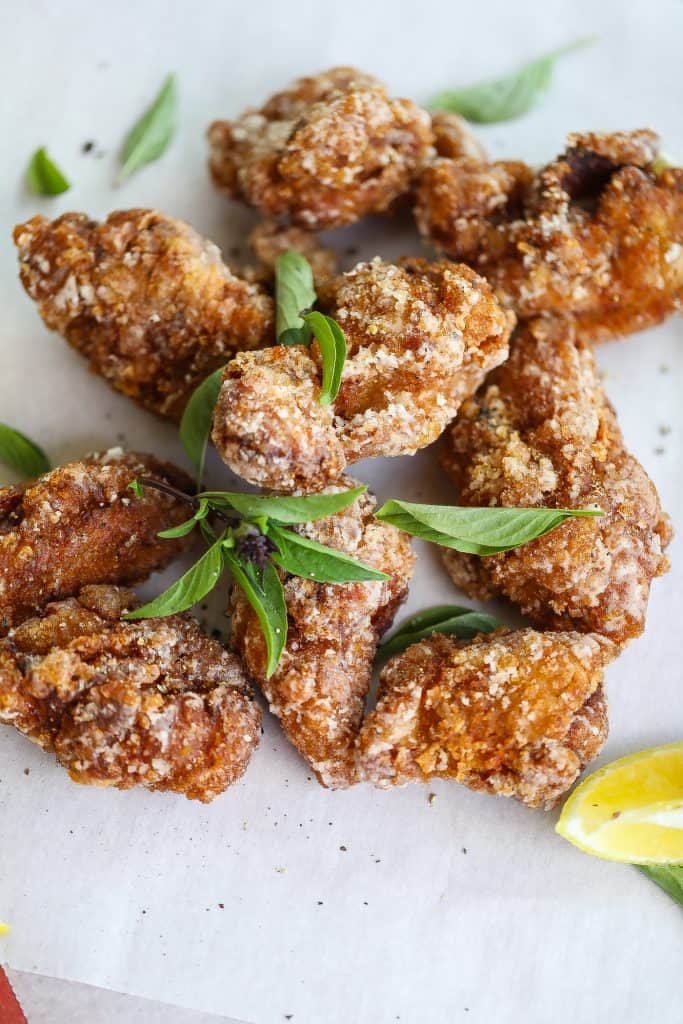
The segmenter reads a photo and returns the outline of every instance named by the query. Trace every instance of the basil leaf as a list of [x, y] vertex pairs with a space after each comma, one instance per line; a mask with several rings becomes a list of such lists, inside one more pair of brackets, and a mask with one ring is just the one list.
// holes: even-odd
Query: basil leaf
[[26, 183], [29, 189], [36, 194], [43, 196], [54, 196], [66, 192], [70, 187], [70, 183], [49, 156], [45, 147], [39, 147], [32, 156], [26, 171]]
[[123, 618], [129, 620], [156, 617], [163, 617], [182, 612], [190, 608], [208, 594], [217, 583], [223, 568], [222, 537], [215, 541], [191, 568], [165, 591], [152, 601], [125, 614]]
[[411, 617], [401, 624], [397, 629], [378, 649], [378, 658], [385, 659], [436, 633], [455, 636], [459, 639], [468, 640], [480, 633], [489, 633], [505, 624], [492, 616], [463, 606], [453, 605], [444, 605], [428, 609]]
[[387, 580], [389, 576], [337, 550], [318, 543], [293, 532], [271, 524], [268, 530], [268, 536], [277, 546], [277, 552], [271, 555], [272, 561], [293, 575], [323, 583], [343, 583], [356, 581]]
[[141, 499], [144, 497], [144, 489], [142, 484], [136, 479], [135, 479], [129, 483], [127, 489], [132, 491], [136, 498]]
[[169, 539], [182, 537], [187, 535], [194, 529], [197, 524], [197, 520], [195, 515], [177, 526], [157, 533], [158, 538]]
[[266, 668], [266, 678], [270, 678], [277, 667], [287, 639], [288, 617], [283, 588], [278, 573], [269, 561], [262, 571], [257, 570], [252, 563], [242, 562], [231, 552], [224, 549], [223, 556], [225, 562], [258, 618], [266, 644], [267, 661]]
[[27, 437], [6, 424], [0, 423], [0, 461], [11, 468], [29, 478], [37, 477], [51, 469], [50, 462], [41, 448]]
[[351, 505], [362, 494], [367, 490], [366, 484], [353, 489], [333, 494], [318, 494], [303, 496], [266, 496], [234, 492], [202, 492], [199, 497], [206, 497], [214, 507], [232, 508], [246, 518], [253, 519], [264, 516], [282, 525], [290, 525], [309, 522], [332, 515]]
[[324, 405], [330, 404], [336, 399], [340, 387], [342, 372], [346, 357], [346, 341], [343, 331], [335, 320], [316, 311], [314, 311], [303, 316], [304, 323], [311, 328], [320, 348], [323, 368], [321, 392], [319, 398], [319, 404]]
[[307, 259], [295, 250], [288, 250], [277, 257], [275, 265], [276, 333], [278, 343], [287, 345], [298, 344], [309, 344], [311, 333], [301, 316], [301, 312], [311, 308], [316, 300], [312, 269]]
[[194, 391], [187, 403], [180, 424], [180, 438], [186, 453], [196, 469], [198, 486], [201, 486], [204, 470], [205, 459], [215, 406], [220, 392], [223, 368], [219, 368], [209, 375]]
[[435, 96], [428, 105], [428, 109], [457, 113], [474, 123], [493, 123], [514, 119], [530, 111], [547, 90], [551, 82], [555, 64], [558, 58], [572, 51], [593, 43], [597, 37], [590, 36], [580, 38], [529, 63], [516, 72], [497, 79], [486, 80], [461, 89], [445, 91]]
[[659, 886], [678, 903], [683, 907], [683, 865], [665, 865], [648, 864], [644, 865], [637, 865], [642, 872]]
[[391, 499], [375, 513], [375, 517], [419, 538], [466, 553], [485, 556], [516, 548], [545, 534], [570, 517], [590, 517], [603, 515], [601, 510], [495, 507], [468, 507], [425, 505]]
[[177, 85], [175, 75], [169, 74], [164, 81], [161, 89], [152, 104], [135, 124], [124, 142], [121, 157], [122, 166], [119, 175], [119, 183], [143, 166], [158, 159], [165, 151], [175, 133], [177, 125], [178, 101]]

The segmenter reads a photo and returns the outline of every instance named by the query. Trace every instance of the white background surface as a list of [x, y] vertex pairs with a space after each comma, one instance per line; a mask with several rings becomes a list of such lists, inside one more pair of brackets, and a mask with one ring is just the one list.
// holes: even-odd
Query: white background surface
[[[271, 721], [246, 779], [209, 808], [170, 796], [77, 788], [43, 753], [8, 728], [0, 733], [0, 915], [14, 926], [0, 953], [14, 967], [79, 980], [265, 1024], [348, 1024], [546, 1023], [681, 1021], [681, 910], [633, 869], [586, 857], [554, 836], [554, 817], [446, 784], [430, 787], [439, 797], [430, 806], [427, 788], [329, 793], [316, 786]], [[423, 99], [439, 87], [468, 83], [589, 32], [599, 33], [599, 45], [570, 57], [559, 67], [552, 93], [538, 112], [484, 133], [491, 152], [541, 162], [560, 151], [566, 130], [657, 127], [672, 155], [683, 156], [681, 57], [683, 2], [429, 2], [407, 5], [375, 0], [193, 3], [6, 0], [0, 13], [0, 106], [2, 113], [0, 220], [0, 417], [42, 441], [55, 462], [119, 442], [180, 458], [175, 432], [114, 394], [58, 338], [47, 333], [18, 283], [9, 232], [13, 223], [35, 213], [82, 209], [98, 217], [117, 207], [152, 205], [187, 220], [227, 249], [251, 218], [212, 191], [205, 170], [204, 128], [213, 117], [234, 115], [296, 76], [345, 61], [380, 75], [397, 94]], [[629, 443], [655, 479], [681, 530], [682, 329], [681, 320], [601, 349], [598, 356]], [[680, 623], [683, 589], [680, 542], [672, 546], [673, 571], [654, 585], [647, 633], [608, 670], [612, 733], [601, 760], [683, 737]], [[182, 96], [182, 129], [167, 156], [115, 191], [111, 186], [119, 142], [170, 69], [178, 71]], [[380, 495], [452, 500], [429, 455], [362, 467]], [[26, 158], [44, 143], [74, 183], [72, 191], [54, 201], [29, 197], [21, 185]], [[457, 598], [432, 551], [423, 554], [408, 608]], [[88, 138], [107, 154], [101, 158], [79, 152]], [[215, 483], [227, 480], [214, 461]]]

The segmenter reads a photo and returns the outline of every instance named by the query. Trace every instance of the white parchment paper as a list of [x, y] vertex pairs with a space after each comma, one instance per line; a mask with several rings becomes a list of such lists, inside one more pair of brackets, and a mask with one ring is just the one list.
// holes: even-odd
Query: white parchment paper
[[[76, 788], [48, 757], [10, 729], [0, 730], [0, 916], [13, 924], [0, 954], [12, 967], [85, 982], [264, 1024], [388, 1024], [517, 1023], [681, 1021], [681, 910], [633, 869], [586, 857], [554, 836], [552, 816], [445, 784], [403, 791], [326, 793], [311, 778], [270, 719], [246, 779], [208, 808], [169, 796]], [[7, 0], [0, 11], [0, 61], [2, 122], [0, 216], [0, 417], [43, 442], [55, 462], [118, 443], [181, 459], [175, 431], [112, 393], [61, 340], [47, 333], [17, 280], [10, 229], [31, 214], [83, 209], [98, 217], [117, 207], [154, 206], [188, 220], [228, 251], [253, 218], [215, 193], [206, 179], [204, 129], [212, 117], [234, 115], [299, 74], [352, 62], [383, 77], [397, 94], [423, 99], [440, 87], [468, 83], [592, 31], [599, 45], [564, 60], [545, 105], [520, 121], [491, 127], [482, 133], [492, 153], [541, 163], [560, 151], [567, 130], [657, 127], [673, 157], [683, 157], [681, 53], [683, 4], [672, 0], [465, 3], [448, 0], [403, 4], [379, 0], [181, 3], [165, 0], [99, 4], [82, 0]], [[683, 326], [679, 321], [600, 349], [599, 360], [629, 443], [654, 478], [680, 530], [683, 493]], [[654, 584], [647, 633], [608, 670], [612, 733], [601, 760], [683, 737], [681, 650], [682, 542], [673, 542], [671, 574]], [[181, 130], [168, 155], [118, 189], [112, 188], [119, 142], [171, 68], [179, 74], [182, 96]], [[360, 467], [379, 495], [445, 501], [451, 497], [429, 455]], [[29, 154], [44, 143], [74, 183], [69, 194], [50, 200], [27, 196], [20, 181]], [[433, 551], [423, 550], [408, 609], [457, 598]], [[340, 240], [360, 238], [366, 253], [415, 250], [416, 240], [375, 223]], [[214, 459], [213, 482], [230, 484]]]

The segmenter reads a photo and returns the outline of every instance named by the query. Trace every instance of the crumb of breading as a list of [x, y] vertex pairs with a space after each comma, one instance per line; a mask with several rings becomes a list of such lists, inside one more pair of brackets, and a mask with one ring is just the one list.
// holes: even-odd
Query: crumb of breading
[[338, 278], [325, 300], [325, 307], [336, 319], [346, 335], [347, 353], [339, 394], [332, 406], [320, 406], [321, 362], [318, 344], [275, 348], [265, 352], [241, 354], [226, 367], [214, 418], [213, 438], [219, 453], [231, 469], [250, 482], [277, 490], [318, 489], [337, 479], [346, 465], [368, 457], [411, 454], [435, 440], [452, 420], [461, 402], [479, 386], [487, 372], [506, 358], [513, 317], [501, 309], [486, 282], [469, 268], [444, 260], [431, 264], [415, 258], [396, 265], [375, 258]]
[[360, 779], [381, 787], [440, 778], [454, 779], [470, 788], [516, 798], [532, 807], [552, 807], [570, 787], [582, 769], [598, 754], [607, 737], [607, 715], [602, 683], [604, 666], [616, 656], [617, 648], [603, 637], [574, 633], [541, 633], [529, 628], [513, 632], [503, 629], [467, 642], [436, 634], [391, 659], [381, 673], [377, 705], [364, 721], [356, 748]]
[[438, 156], [454, 159], [466, 158], [482, 162], [486, 161], [487, 157], [484, 146], [472, 131], [466, 120], [455, 113], [438, 112], [432, 115], [431, 125], [434, 136], [435, 149]]
[[368, 213], [384, 211], [409, 188], [417, 172], [433, 153], [429, 115], [407, 99], [389, 99], [384, 87], [373, 77], [348, 67], [337, 67], [312, 77], [300, 78], [284, 91], [271, 97], [260, 110], [248, 109], [236, 122], [216, 121], [209, 127], [210, 171], [215, 184], [234, 198], [239, 198], [270, 216], [289, 216], [296, 225], [312, 231], [352, 223]]
[[188, 542], [184, 539], [158, 539], [158, 532], [175, 526], [187, 518], [187, 506], [164, 494], [146, 488], [142, 498], [135, 498], [127, 485], [143, 474], [188, 491], [193, 484], [184, 472], [151, 456], [114, 449], [56, 468], [36, 480], [0, 490], [0, 635], [43, 607], [48, 601], [70, 596], [89, 583], [136, 583], [170, 562]]
[[48, 327], [62, 334], [70, 344], [89, 360], [91, 369], [142, 406], [170, 420], [178, 421], [192, 392], [205, 377], [242, 349], [253, 349], [274, 339], [273, 300], [257, 286], [235, 276], [223, 263], [218, 248], [186, 224], [151, 210], [137, 209], [113, 213], [101, 224], [82, 214], [68, 213], [51, 222], [40, 215], [15, 228], [14, 237], [18, 250], [21, 280]]
[[653, 132], [644, 130], [601, 135], [594, 133], [569, 135], [567, 150], [556, 160], [537, 172], [523, 164], [506, 162], [486, 163], [470, 159], [436, 159], [425, 168], [418, 187], [415, 214], [420, 231], [448, 256], [466, 261], [488, 278], [500, 300], [524, 319], [547, 313], [574, 315], [581, 336], [600, 342], [659, 322], [683, 302], [683, 169], [677, 168], [656, 169], [659, 141]]
[[662, 511], [656, 489], [637, 460], [627, 452], [616, 418], [597, 376], [591, 345], [576, 339], [572, 322], [537, 320], [513, 338], [510, 360], [491, 375], [478, 393], [464, 404], [447, 438], [442, 461], [458, 488], [458, 502], [465, 505], [540, 506], [566, 508], [600, 507], [606, 514], [599, 518], [573, 518], [543, 537], [512, 551], [480, 558], [450, 551], [443, 558], [456, 585], [477, 598], [506, 595], [536, 622], [547, 627], [600, 633], [621, 644], [643, 631], [651, 580], [669, 568], [664, 551], [673, 533], [669, 519]]
[[[407, 535], [374, 519], [375, 499], [365, 492], [348, 508], [334, 515], [295, 528], [303, 536], [336, 549], [391, 576], [390, 580], [324, 584], [282, 573], [288, 616], [288, 639], [279, 665], [269, 680], [265, 678], [266, 646], [258, 620], [240, 589], [234, 586], [231, 598], [232, 629], [230, 644], [242, 657], [249, 673], [258, 683], [291, 741], [305, 758], [322, 784], [335, 789], [354, 783], [353, 746], [362, 718], [379, 636], [388, 628], [400, 603], [404, 600], [414, 561]], [[326, 491], [332, 493], [355, 486], [355, 481], [346, 479]]]
[[311, 266], [317, 292], [337, 273], [338, 263], [336, 254], [330, 249], [324, 248], [316, 234], [297, 227], [280, 225], [276, 221], [266, 220], [258, 224], [249, 235], [249, 244], [264, 267], [261, 278], [265, 283], [273, 280], [276, 260], [280, 255], [289, 250], [293, 250], [304, 256]]
[[238, 658], [204, 635], [190, 615], [122, 622], [121, 615], [136, 604], [133, 593], [117, 587], [93, 585], [84, 587], [77, 597], [46, 605], [41, 614], [17, 627], [0, 644], [0, 722], [11, 724], [55, 756], [75, 782], [126, 789], [140, 785], [152, 790], [174, 791], [207, 803], [242, 775], [260, 738], [260, 715]]

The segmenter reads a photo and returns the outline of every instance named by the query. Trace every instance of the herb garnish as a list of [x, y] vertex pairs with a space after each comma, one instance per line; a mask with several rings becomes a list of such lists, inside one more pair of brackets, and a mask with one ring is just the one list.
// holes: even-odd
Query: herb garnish
[[164, 153], [175, 133], [177, 125], [178, 103], [178, 93], [175, 75], [169, 73], [152, 104], [139, 119], [129, 133], [124, 143], [121, 155], [121, 168], [118, 179], [120, 183], [131, 174], [143, 166], [158, 159]]
[[468, 640], [480, 633], [487, 633], [506, 625], [495, 617], [464, 606], [452, 605], [442, 605], [427, 609], [407, 619], [379, 646], [377, 654], [379, 659], [384, 660], [427, 638], [436, 633]]
[[642, 872], [659, 886], [678, 903], [683, 907], [683, 865], [668, 865], [647, 864], [643, 865], [637, 865]]
[[314, 287], [312, 268], [304, 256], [293, 250], [289, 250], [277, 257], [275, 269], [276, 313], [276, 332], [278, 343], [285, 345], [310, 345], [314, 337], [317, 341], [322, 359], [322, 385], [319, 400], [321, 405], [331, 404], [337, 397], [346, 356], [346, 342], [344, 334], [336, 320], [318, 311], [310, 310], [317, 298]]
[[11, 468], [29, 478], [36, 477], [50, 470], [50, 463], [45, 453], [37, 444], [21, 433], [5, 424], [0, 423], [0, 461]]
[[531, 110], [550, 86], [556, 61], [561, 56], [592, 43], [596, 37], [588, 36], [579, 39], [530, 62], [517, 71], [501, 78], [486, 80], [461, 89], [445, 91], [435, 96], [428, 105], [430, 110], [440, 110], [460, 114], [469, 121], [477, 123], [493, 123], [514, 119]]
[[[348, 507], [366, 490], [365, 486], [335, 494], [287, 497], [262, 496], [229, 492], [203, 492], [193, 498], [162, 482], [144, 476], [129, 487], [138, 497], [146, 486], [171, 494], [193, 508], [195, 514], [179, 526], [162, 532], [161, 537], [178, 537], [189, 533], [198, 525], [208, 547], [199, 560], [178, 580], [151, 602], [126, 614], [126, 618], [135, 619], [175, 614], [186, 610], [206, 596], [215, 586], [226, 568], [257, 614], [267, 647], [266, 673], [268, 677], [276, 670], [287, 639], [287, 612], [283, 590], [277, 567], [293, 575], [323, 583], [336, 583], [388, 579], [387, 575], [337, 550], [310, 540], [289, 529], [292, 525], [322, 518]], [[208, 519], [221, 521], [221, 533], [216, 534]]]
[[202, 485], [206, 452], [212, 423], [213, 414], [220, 390], [223, 368], [219, 368], [213, 372], [195, 389], [187, 403], [180, 422], [180, 439], [187, 454], [196, 469], [198, 487]]
[[518, 547], [545, 534], [570, 517], [595, 517], [604, 514], [598, 509], [575, 510], [571, 509], [443, 506], [419, 504], [397, 500], [389, 500], [375, 514], [376, 518], [389, 523], [414, 536], [462, 552], [482, 556], [491, 555]]
[[26, 183], [31, 191], [41, 196], [53, 196], [64, 193], [70, 188], [70, 183], [49, 156], [45, 147], [39, 147], [32, 156], [26, 171]]

